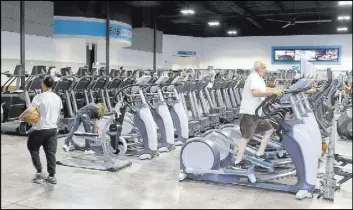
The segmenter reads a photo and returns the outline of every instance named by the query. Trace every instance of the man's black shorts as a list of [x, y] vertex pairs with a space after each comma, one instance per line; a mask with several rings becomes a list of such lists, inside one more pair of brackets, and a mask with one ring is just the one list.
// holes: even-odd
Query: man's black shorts
[[242, 135], [243, 138], [248, 139], [252, 139], [255, 133], [261, 133], [269, 130], [273, 128], [271, 124], [268, 120], [264, 119], [259, 119], [254, 115], [245, 114], [241, 114], [240, 118], [240, 128]]

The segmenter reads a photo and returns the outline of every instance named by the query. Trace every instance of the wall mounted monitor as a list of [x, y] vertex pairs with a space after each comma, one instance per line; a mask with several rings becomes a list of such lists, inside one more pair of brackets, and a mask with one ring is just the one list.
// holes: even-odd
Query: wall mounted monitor
[[301, 59], [305, 59], [315, 64], [340, 64], [341, 56], [341, 46], [279, 46], [275, 47], [272, 47], [272, 64], [299, 64]]

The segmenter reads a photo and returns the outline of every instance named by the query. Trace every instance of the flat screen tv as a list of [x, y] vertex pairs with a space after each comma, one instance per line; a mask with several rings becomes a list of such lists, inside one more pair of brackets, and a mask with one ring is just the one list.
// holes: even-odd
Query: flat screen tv
[[283, 63], [299, 63], [302, 58], [307, 60], [310, 62], [320, 63], [321, 62], [337, 63], [340, 61], [340, 57], [341, 49], [340, 47], [305, 47], [277, 47], [279, 48], [274, 47], [273, 50], [273, 62], [278, 64]]

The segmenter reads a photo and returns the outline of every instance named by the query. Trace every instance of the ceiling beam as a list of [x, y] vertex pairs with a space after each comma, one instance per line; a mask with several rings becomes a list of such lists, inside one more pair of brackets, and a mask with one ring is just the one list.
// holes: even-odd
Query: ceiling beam
[[263, 27], [253, 19], [253, 16], [251, 12], [249, 11], [247, 11], [243, 8], [239, 6], [239, 5], [232, 1], [223, 1], [221, 2], [225, 4], [229, 7], [235, 12], [241, 15], [242, 16], [247, 16], [246, 19], [259, 28], [262, 29]]
[[204, 2], [200, 5], [202, 5], [203, 9], [208, 11], [209, 12], [214, 13], [212, 14], [216, 14], [220, 13], [209, 6], [208, 2]]
[[281, 1], [274, 1], [275, 5], [279, 8], [281, 12], [284, 12], [285, 10], [282, 4], [281, 5]]
[[175, 19], [182, 18], [199, 19], [222, 19], [231, 18], [235, 18], [242, 17], [238, 14], [220, 14], [216, 15], [204, 14], [195, 14], [191, 16], [179, 15], [161, 15], [157, 16], [157, 19]]
[[329, 10], [325, 9], [321, 10], [314, 9], [316, 10], [311, 9], [309, 9], [304, 10], [294, 10], [283, 12], [275, 13], [277, 12], [263, 13], [257, 13], [253, 15], [257, 17], [275, 16], [279, 16], [294, 15], [307, 15], [326, 14], [333, 14], [331, 13], [341, 14], [342, 12], [351, 14], [353, 12], [350, 10], [344, 10], [346, 11], [340, 10]]
[[244, 17], [247, 13], [244, 9], [237, 5], [236, 3], [228, 1], [222, 1], [222, 3], [226, 4], [226, 5], [235, 11], [235, 12], [241, 14], [239, 15], [244, 15]]

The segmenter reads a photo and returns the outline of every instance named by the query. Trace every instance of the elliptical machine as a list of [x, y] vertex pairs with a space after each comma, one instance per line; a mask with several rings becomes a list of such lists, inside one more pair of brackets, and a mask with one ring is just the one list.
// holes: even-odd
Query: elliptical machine
[[[312, 195], [315, 188], [317, 172], [316, 168], [318, 160], [315, 153], [311, 152], [312, 148], [308, 137], [296, 126], [304, 121], [299, 120], [300, 114], [293, 108], [295, 119], [285, 120], [282, 112], [283, 108], [279, 108], [276, 112], [270, 114], [264, 117], [276, 119], [282, 128], [282, 144], [292, 158], [295, 168], [281, 173], [267, 174], [259, 172], [255, 172], [254, 164], [247, 169], [231, 169], [229, 166], [235, 156], [230, 153], [231, 149], [223, 149], [217, 145], [217, 143], [211, 139], [193, 138], [186, 142], [182, 148], [180, 158], [181, 172], [178, 179], [182, 180], [188, 178], [196, 180], [203, 180], [242, 185], [253, 187], [296, 193], [296, 199], [312, 198]], [[277, 183], [266, 183], [270, 180], [297, 175], [297, 183], [293, 185], [288, 185]], [[280, 98], [276, 96], [269, 97], [257, 108], [257, 113], [260, 107], [265, 107], [270, 101], [278, 103]], [[298, 93], [304, 90], [294, 90], [285, 92], [286, 96]], [[227, 157], [221, 162], [221, 153], [226, 153]], [[273, 116], [278, 115], [278, 117]]]
[[[341, 114], [339, 118], [337, 120], [337, 131], [340, 137], [345, 139], [349, 139], [351, 140], [353, 139], [352, 135], [352, 88], [345, 97], [344, 97], [342, 105]], [[349, 72], [345, 72], [347, 73], [347, 83], [350, 82], [352, 82], [352, 76], [351, 71], [349, 76]]]
[[159, 129], [161, 136], [161, 143], [158, 147], [158, 152], [167, 152], [171, 151], [174, 147], [174, 130], [173, 121], [167, 105], [165, 101], [162, 93], [160, 87], [163, 84], [169, 79], [168, 76], [161, 75], [157, 78], [154, 78], [155, 81], [151, 85], [144, 88], [143, 89], [144, 94], [146, 98], [146, 102], [150, 107], [152, 115]]
[[[115, 94], [114, 99], [116, 104], [115, 108], [115, 112], [109, 115], [116, 117], [104, 117], [99, 123], [104, 126], [108, 124], [108, 128], [109, 130], [101, 135], [100, 130], [98, 135], [105, 139], [110, 139], [110, 144], [107, 148], [110, 154], [132, 156], [138, 156], [140, 160], [151, 159], [158, 155], [157, 150], [158, 146], [157, 137], [157, 128], [151, 112], [145, 98], [141, 87], [147, 86], [151, 78], [150, 76], [143, 76], [136, 81], [130, 77], [125, 78], [120, 84], [119, 91]], [[89, 140], [89, 138], [82, 138], [86, 135], [74, 135], [73, 140], [76, 149], [81, 150], [85, 147], [84, 139]], [[82, 131], [84, 126], [80, 126], [77, 133], [87, 133]], [[128, 114], [132, 118], [127, 117]], [[129, 110], [133, 113], [128, 113]]]
[[[115, 103], [122, 102], [119, 113], [114, 113], [115, 118], [111, 120], [108, 134], [111, 140], [111, 148], [114, 152], [116, 154], [132, 156], [138, 156], [141, 160], [153, 158], [158, 155], [157, 150], [158, 146], [157, 133], [157, 127], [143, 93], [141, 87], [148, 86], [149, 81], [151, 80], [151, 76], [144, 75], [135, 81], [132, 78], [128, 77], [123, 81], [119, 90], [114, 97]], [[133, 122], [128, 122], [124, 120], [128, 111], [129, 108], [133, 114]], [[133, 133], [134, 128], [138, 130], [137, 134]], [[139, 137], [142, 138], [142, 142], [139, 141]], [[124, 123], [127, 125], [124, 128]]]
[[[258, 159], [246, 154], [244, 159], [251, 163], [247, 169], [232, 169], [231, 164], [234, 163], [234, 157], [235, 151], [231, 144], [223, 143], [231, 141], [225, 133], [221, 134], [216, 132], [214, 135], [206, 135], [204, 138], [200, 137], [193, 138], [186, 142], [182, 148], [180, 158], [181, 172], [179, 176], [179, 180], [183, 180], [186, 178], [197, 180], [203, 180], [242, 185], [254, 187], [296, 193], [296, 199], [312, 198], [316, 183], [317, 175], [318, 156], [317, 152], [313, 152], [313, 148], [317, 146], [316, 140], [311, 140], [310, 136], [303, 132], [303, 128], [311, 126], [308, 121], [302, 119], [302, 113], [299, 111], [297, 101], [294, 96], [306, 90], [306, 88], [300, 88], [292, 87], [291, 90], [285, 92], [283, 96], [279, 97], [274, 95], [265, 99], [257, 109], [256, 112], [258, 118], [269, 118], [277, 122], [279, 126], [281, 134], [281, 143], [293, 161], [294, 167], [287, 170], [273, 170], [274, 164], [263, 164]], [[269, 183], [267, 181], [297, 175], [297, 183], [293, 185], [288, 185], [276, 183]], [[264, 110], [273, 110], [270, 112], [264, 112], [265, 116], [263, 117], [258, 116], [258, 111], [261, 107]], [[261, 170], [256, 169], [255, 165], [270, 169], [265, 173]], [[292, 114], [291, 118], [285, 120], [285, 114], [289, 109]], [[222, 139], [228, 138], [228, 141]]]
[[183, 122], [187, 122], [188, 118], [187, 114], [180, 97], [179, 98], [179, 94], [177, 91], [177, 87], [181, 84], [182, 80], [180, 76], [173, 75], [173, 73], [170, 73], [169, 76], [170, 80], [169, 85], [166, 85], [161, 88], [162, 93], [166, 103], [169, 109], [170, 114], [172, 118], [173, 123], [176, 130], [175, 143], [176, 146], [181, 145], [189, 138], [189, 124]]

